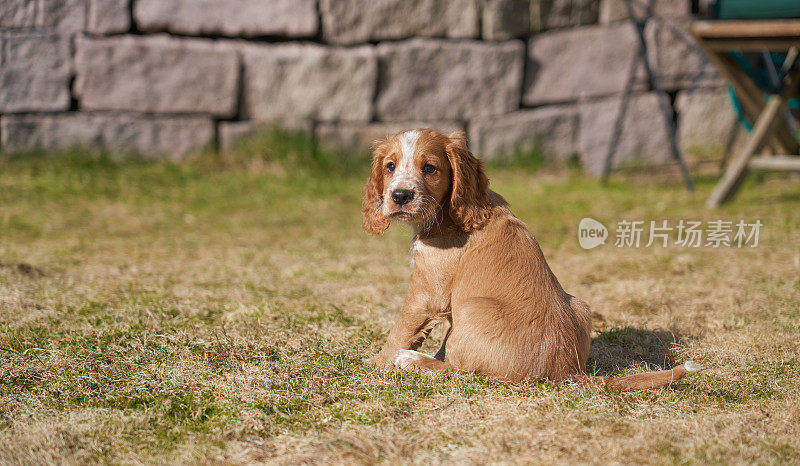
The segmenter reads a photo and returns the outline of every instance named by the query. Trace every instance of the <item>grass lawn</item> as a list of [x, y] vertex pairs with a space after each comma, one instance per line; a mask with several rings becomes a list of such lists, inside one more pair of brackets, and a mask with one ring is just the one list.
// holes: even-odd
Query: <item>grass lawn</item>
[[[378, 351], [402, 303], [409, 274], [407, 226], [393, 226], [384, 237], [370, 237], [360, 229], [360, 193], [367, 171], [366, 158], [333, 164], [328, 154], [295, 136], [268, 134], [225, 156], [207, 154], [182, 164], [121, 162], [74, 152], [16, 159], [0, 156], [0, 463], [366, 462], [641, 463], [799, 463], [800, 452], [800, 182], [786, 175], [752, 175], [735, 202], [715, 212], [702, 207], [714, 181], [701, 178], [697, 194], [686, 194], [678, 178], [636, 179], [617, 177], [608, 187], [568, 170], [489, 169], [492, 187], [508, 199], [515, 214], [529, 224], [566, 291], [585, 299], [604, 319], [597, 319], [588, 371], [617, 376], [694, 359], [709, 369], [666, 389], [620, 394], [589, 385], [546, 383], [512, 387], [478, 376], [438, 376], [373, 370], [360, 361]], [[613, 228], [619, 220], [761, 220], [758, 248], [616, 248], [612, 231], [608, 243], [588, 252], [577, 244], [577, 222], [588, 215]], [[433, 349], [440, 337], [437, 332], [425, 348]]]

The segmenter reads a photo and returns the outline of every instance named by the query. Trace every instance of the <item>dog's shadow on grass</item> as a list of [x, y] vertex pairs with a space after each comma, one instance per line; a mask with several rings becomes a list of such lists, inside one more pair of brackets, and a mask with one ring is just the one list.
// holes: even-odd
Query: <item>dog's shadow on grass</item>
[[664, 330], [647, 330], [630, 327], [601, 331], [598, 336], [592, 338], [590, 353], [586, 369], [586, 373], [603, 376], [609, 376], [618, 375], [621, 371], [631, 367], [635, 367], [650, 370], [668, 369], [676, 365], [671, 351], [677, 346], [681, 346], [687, 337], [677, 333]]

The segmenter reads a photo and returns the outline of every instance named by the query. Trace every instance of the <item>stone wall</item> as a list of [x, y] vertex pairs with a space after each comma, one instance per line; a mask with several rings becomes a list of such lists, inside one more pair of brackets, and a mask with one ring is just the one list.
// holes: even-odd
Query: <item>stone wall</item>
[[539, 145], [552, 158], [580, 157], [588, 172], [599, 172], [617, 124], [622, 125], [616, 163], [632, 159], [658, 163], [669, 160], [666, 129], [658, 109], [662, 98], [673, 111], [682, 147], [722, 144], [734, 120], [720, 79], [684, 31], [689, 17], [689, 0], [658, 0], [645, 32], [649, 57], [667, 96], [652, 93], [638, 53], [638, 37], [621, 0], [5, 0], [0, 3], [0, 151], [11, 152], [36, 146], [49, 147], [82, 144], [136, 151], [146, 155], [176, 157], [204, 145], [227, 146], [262, 122], [301, 128], [320, 140], [350, 151], [364, 149], [375, 139], [404, 128], [426, 126], [448, 131], [464, 129], [476, 154], [489, 159]]

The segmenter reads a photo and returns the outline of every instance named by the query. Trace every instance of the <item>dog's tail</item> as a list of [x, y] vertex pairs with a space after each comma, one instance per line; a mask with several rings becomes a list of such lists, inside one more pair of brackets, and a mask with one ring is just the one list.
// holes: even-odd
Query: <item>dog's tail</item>
[[602, 376], [581, 376], [580, 379], [590, 381], [618, 391], [631, 391], [651, 389], [665, 386], [676, 382], [688, 374], [694, 373], [704, 369], [701, 365], [690, 360], [670, 370], [646, 372], [619, 378], [615, 378]]

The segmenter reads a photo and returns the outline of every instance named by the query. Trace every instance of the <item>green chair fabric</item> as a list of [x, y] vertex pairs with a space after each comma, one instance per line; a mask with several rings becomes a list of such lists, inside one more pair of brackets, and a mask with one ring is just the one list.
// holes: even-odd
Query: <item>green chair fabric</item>
[[717, 19], [781, 19], [800, 18], [800, 0], [716, 0], [714, 11]]

